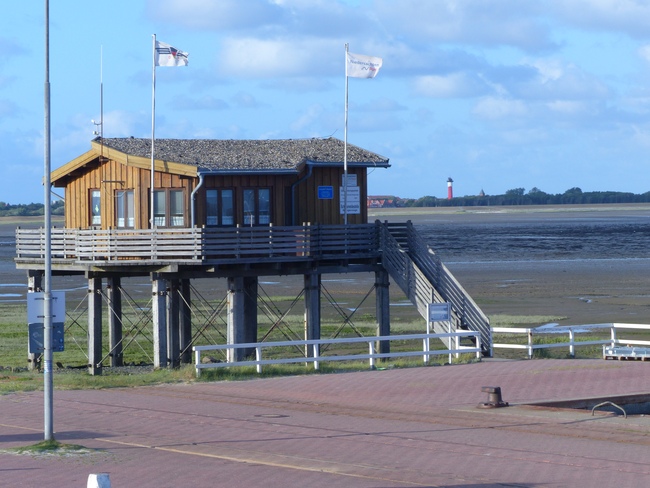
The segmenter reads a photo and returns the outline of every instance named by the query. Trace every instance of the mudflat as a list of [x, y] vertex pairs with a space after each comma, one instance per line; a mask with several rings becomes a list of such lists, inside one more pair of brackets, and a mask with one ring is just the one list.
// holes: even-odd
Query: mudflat
[[[650, 204], [620, 204], [616, 205], [588, 205], [369, 209], [369, 220], [411, 221], [458, 280], [488, 316], [504, 315], [548, 317], [561, 324], [570, 325], [617, 322], [636, 323], [650, 323]], [[23, 301], [26, 290], [25, 270], [15, 270], [15, 226], [38, 227], [43, 220], [36, 218], [0, 218], [0, 296], [0, 302]], [[372, 286], [373, 276], [324, 276], [328, 287], [336, 287], [338, 293], [357, 292], [362, 288]], [[300, 277], [273, 277], [274, 284], [263, 284], [274, 293], [289, 293], [303, 285]], [[53, 287], [76, 290], [81, 298], [85, 293], [83, 279], [56, 277]], [[391, 289], [391, 300], [399, 301], [401, 293], [395, 285]], [[220, 282], [202, 286], [223, 287], [222, 280], [209, 280]]]
[[368, 220], [411, 221], [424, 236], [429, 244], [488, 316], [497, 314], [554, 317], [556, 322], [566, 325], [618, 322], [631, 323], [650, 323], [650, 204], [622, 204], [618, 205], [584, 205], [410, 209], [379, 209], [372, 211]]

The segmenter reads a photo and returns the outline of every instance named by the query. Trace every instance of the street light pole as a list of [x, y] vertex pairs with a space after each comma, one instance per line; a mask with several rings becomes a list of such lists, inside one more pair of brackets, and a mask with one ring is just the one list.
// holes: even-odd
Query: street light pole
[[52, 305], [51, 282], [51, 209], [50, 201], [51, 181], [50, 173], [51, 159], [50, 141], [51, 137], [50, 106], [49, 59], [49, 0], [45, 0], [45, 75], [44, 98], [45, 107], [44, 128], [44, 216], [45, 250], [44, 262], [45, 266], [43, 294], [44, 300], [43, 314], [44, 324], [44, 350], [42, 363], [44, 378], [44, 440], [48, 441], [53, 440], [53, 389], [52, 366], [53, 353], [52, 342]]

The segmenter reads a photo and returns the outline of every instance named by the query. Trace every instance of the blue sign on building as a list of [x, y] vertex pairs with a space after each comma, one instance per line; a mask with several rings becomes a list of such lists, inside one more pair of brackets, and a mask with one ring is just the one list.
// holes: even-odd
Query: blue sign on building
[[321, 199], [333, 199], [333, 186], [319, 186], [318, 189], [318, 198]]

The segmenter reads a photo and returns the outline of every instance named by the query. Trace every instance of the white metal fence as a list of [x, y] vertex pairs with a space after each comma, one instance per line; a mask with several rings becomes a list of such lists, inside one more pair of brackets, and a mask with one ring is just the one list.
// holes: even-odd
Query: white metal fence
[[[650, 331], [650, 325], [644, 324], [606, 323], [602, 324], [594, 324], [570, 326], [561, 326], [550, 329], [528, 328], [493, 327], [491, 332], [500, 334], [527, 335], [526, 344], [501, 343], [493, 343], [491, 348], [513, 349], [526, 350], [529, 359], [533, 357], [533, 351], [542, 349], [568, 347], [571, 356], [575, 358], [575, 348], [580, 346], [599, 345], [638, 345], [650, 346], [650, 340], [626, 339], [619, 337], [619, 330], [641, 330]], [[582, 341], [576, 339], [576, 335], [592, 329], [610, 329], [610, 339]], [[567, 334], [569, 340], [565, 342], [551, 342], [534, 344], [535, 337], [543, 340], [559, 334]]]
[[[253, 343], [210, 345], [192, 347], [195, 354], [195, 365], [197, 377], [199, 377], [202, 369], [244, 366], [256, 366], [257, 372], [261, 374], [263, 365], [300, 363], [313, 363], [314, 369], [318, 370], [321, 362], [334, 361], [346, 361], [369, 360], [370, 369], [374, 367], [377, 359], [388, 358], [422, 356], [425, 365], [429, 362], [430, 356], [448, 354], [450, 363], [454, 354], [457, 358], [461, 354], [474, 354], [479, 361], [481, 357], [480, 333], [475, 331], [459, 331], [450, 333], [436, 334], [416, 334], [385, 336], [361, 337], [311, 340]], [[201, 353], [208, 351], [222, 350], [231, 351], [238, 349], [252, 349], [255, 348], [255, 360], [202, 363]], [[309, 347], [312, 357], [295, 357], [263, 359], [263, 351], [269, 349], [289, 346], [296, 346]], [[366, 342], [368, 353], [324, 356], [320, 355], [321, 345], [340, 345]], [[417, 340], [422, 341], [422, 350], [417, 350], [380, 353], [375, 352], [376, 342], [385, 341], [410, 341]], [[455, 341], [454, 349], [432, 350], [430, 344], [431, 339], [451, 338]], [[475, 347], [459, 345], [461, 338], [472, 338], [476, 341]]]

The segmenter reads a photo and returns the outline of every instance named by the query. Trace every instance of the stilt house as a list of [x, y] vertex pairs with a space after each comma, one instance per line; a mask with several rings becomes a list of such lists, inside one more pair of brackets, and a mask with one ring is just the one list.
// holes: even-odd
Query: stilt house
[[[228, 281], [228, 343], [257, 343], [257, 289], [259, 276], [304, 275], [305, 339], [320, 339], [320, 277], [326, 273], [375, 272], [377, 335], [390, 335], [389, 274], [426, 318], [427, 303], [451, 302], [455, 328], [480, 330], [485, 354], [489, 354], [490, 334], [488, 320], [410, 224], [369, 223], [367, 208], [367, 169], [389, 168], [389, 159], [369, 151], [329, 137], [291, 140], [156, 140], [152, 148], [151, 140], [134, 138], [95, 138], [90, 150], [52, 172], [52, 185], [65, 189], [65, 228], [52, 230], [51, 253], [54, 275], [83, 275], [88, 281], [88, 368], [92, 374], [99, 374], [105, 357], [115, 366], [122, 362], [121, 298], [122, 279], [139, 276], [151, 277], [154, 365], [159, 367], [191, 361], [192, 334], [190, 280], [225, 277]], [[17, 267], [28, 270], [30, 291], [39, 289], [44, 267], [43, 230], [17, 230]], [[109, 299], [110, 353], [102, 353], [102, 279]], [[229, 360], [238, 360], [246, 351], [232, 348]], [[378, 345], [384, 353], [389, 347], [384, 340]]]

